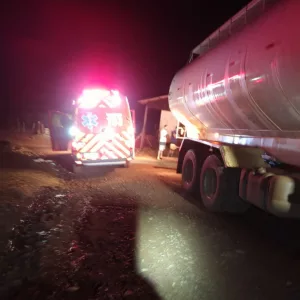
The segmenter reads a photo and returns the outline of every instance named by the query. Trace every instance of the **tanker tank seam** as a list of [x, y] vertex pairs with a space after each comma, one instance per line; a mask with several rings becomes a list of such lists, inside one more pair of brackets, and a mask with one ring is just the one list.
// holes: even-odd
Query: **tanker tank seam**
[[[201, 84], [197, 83], [197, 87], [199, 92], [199, 98], [201, 98], [200, 93], [204, 93], [204, 91], [203, 91], [201, 83], [202, 83], [203, 74], [205, 74], [208, 72], [204, 72], [200, 78], [200, 83]], [[191, 111], [192, 116], [202, 124], [206, 129], [206, 127], [203, 123], [198, 117], [197, 114], [193, 114]], [[208, 112], [211, 116], [213, 119], [214, 117], [214, 116], [207, 106], [205, 105], [206, 108]], [[196, 107], [198, 107], [196, 100], [195, 102], [194, 100]], [[206, 82], [204, 82], [204, 86], [205, 88], [206, 86]], [[205, 77], [206, 78], [204, 75], [204, 81], [206, 80]], [[190, 112], [190, 109], [189, 110]]]
[[[208, 94], [207, 89], [207, 78], [209, 74], [207, 70], [206, 71], [204, 74], [207, 76], [204, 76], [204, 89], [206, 96], [209, 100], [205, 105], [207, 109], [210, 113], [213, 119], [216, 119], [217, 112], [216, 114], [215, 110], [212, 105], [211, 100]], [[219, 121], [226, 127], [229, 128], [231, 127], [222, 120]], [[212, 78], [211, 76], [208, 77]], [[228, 122], [229, 124], [231, 123], [229, 122]]]
[[[184, 98], [183, 104], [186, 109], [187, 109], [192, 117], [192, 119], [197, 119], [198, 121], [198, 119], [190, 109], [188, 105], [186, 104], [189, 103], [185, 100], [187, 99], [186, 92], [186, 81], [184, 81], [183, 92], [183, 100]], [[193, 99], [194, 101], [194, 96]]]
[[[211, 106], [213, 111], [215, 112], [216, 116], [214, 116], [215, 120], [218, 115], [218, 114], [222, 116], [224, 118], [219, 120], [221, 121], [219, 122], [223, 123], [224, 127], [227, 127], [227, 129], [232, 128], [233, 124], [231, 124], [231, 123], [228, 119], [222, 112], [219, 108], [217, 103], [214, 105], [217, 107], [213, 107], [213, 104], [217, 101], [214, 101], [214, 103], [210, 103]], [[214, 99], [215, 100], [214, 92], [211, 92], [212, 96]], [[225, 90], [225, 85], [224, 87], [224, 92]], [[206, 85], [207, 87], [207, 84]]]
[[[233, 99], [232, 91], [229, 84], [229, 80], [230, 76], [229, 75], [229, 71], [230, 63], [232, 55], [231, 56], [229, 55], [225, 68], [224, 81], [225, 92], [227, 97], [228, 101], [235, 110], [240, 119], [240, 120], [245, 121], [243, 114], [241, 114], [239, 108]], [[232, 127], [235, 131], [237, 128], [234, 128], [237, 126], [232, 126]], [[246, 123], [248, 122], [245, 123], [248, 125], [250, 125]]]
[[250, 90], [247, 82], [245, 79], [245, 82], [247, 89], [249, 92], [249, 97], [252, 99], [251, 104], [252, 102], [257, 109], [257, 112], [260, 112], [266, 119], [268, 121], [275, 127], [279, 130], [282, 131], [282, 129], [267, 115], [262, 109], [259, 104], [255, 101], [253, 96], [252, 95], [251, 90]]
[[[241, 86], [247, 99], [249, 100], [250, 107], [252, 107], [258, 118], [260, 122], [264, 125], [269, 125], [265, 123], [267, 122], [269, 118], [265, 115], [263, 111], [260, 107], [256, 102], [252, 96], [248, 87], [247, 82], [246, 75], [244, 75], [244, 79], [241, 84]], [[244, 57], [243, 62], [244, 70], [244, 74], [246, 74], [246, 64], [248, 52], [247, 48], [246, 48]], [[271, 123], [272, 125], [272, 120], [269, 120]], [[267, 128], [268, 128], [268, 126], [264, 126]], [[275, 126], [276, 128], [276, 123]]]

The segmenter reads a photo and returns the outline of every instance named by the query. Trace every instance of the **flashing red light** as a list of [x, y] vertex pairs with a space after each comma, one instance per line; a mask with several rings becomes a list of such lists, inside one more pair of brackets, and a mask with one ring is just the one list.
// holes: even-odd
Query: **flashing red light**
[[78, 104], [80, 108], [94, 108], [98, 105], [99, 105], [101, 101], [105, 102], [108, 106], [113, 107], [119, 106], [121, 102], [121, 98], [119, 92], [115, 90], [109, 91], [110, 90], [96, 89], [87, 89], [89, 90], [84, 90], [81, 96], [78, 100]]
[[109, 90], [99, 89], [90, 89], [86, 90], [83, 90], [83, 97], [90, 99], [99, 98], [97, 99], [102, 98], [110, 95], [110, 91]]

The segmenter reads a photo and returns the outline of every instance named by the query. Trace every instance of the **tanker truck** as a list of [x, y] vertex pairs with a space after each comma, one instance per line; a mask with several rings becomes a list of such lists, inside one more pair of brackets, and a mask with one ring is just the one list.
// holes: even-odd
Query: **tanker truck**
[[[293, 218], [300, 218], [300, 33], [300, 0], [255, 0], [250, 3], [200, 44], [191, 52], [189, 63], [174, 75], [169, 92], [169, 107], [176, 119], [186, 127], [186, 135], [181, 144], [177, 166], [177, 173], [181, 173], [183, 188], [188, 192], [195, 193], [207, 210], [215, 212], [244, 213], [252, 205], [278, 217]], [[282, 163], [271, 167], [264, 158], [265, 153]]]

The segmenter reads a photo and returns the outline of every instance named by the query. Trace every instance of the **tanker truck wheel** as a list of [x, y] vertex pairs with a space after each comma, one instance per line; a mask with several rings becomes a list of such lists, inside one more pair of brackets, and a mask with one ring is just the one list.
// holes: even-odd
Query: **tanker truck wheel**
[[182, 185], [185, 191], [189, 193], [195, 193], [197, 189], [199, 173], [197, 163], [195, 152], [192, 150], [188, 150], [185, 155], [184, 158], [182, 168]]
[[200, 177], [200, 194], [204, 205], [209, 211], [216, 212], [227, 212], [237, 214], [246, 212], [251, 205], [242, 200], [239, 196], [239, 180], [240, 170], [231, 168], [225, 168], [221, 160], [215, 155], [211, 155], [206, 158], [202, 167]]

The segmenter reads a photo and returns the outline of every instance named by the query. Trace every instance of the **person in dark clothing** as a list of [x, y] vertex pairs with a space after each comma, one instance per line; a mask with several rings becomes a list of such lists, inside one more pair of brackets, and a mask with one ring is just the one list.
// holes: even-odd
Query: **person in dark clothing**
[[176, 131], [177, 127], [174, 128], [176, 129], [171, 132], [170, 145], [170, 149], [168, 155], [170, 157], [172, 157], [174, 155], [174, 151], [178, 148], [177, 146]]
[[51, 131], [52, 129], [52, 134], [51, 136], [52, 140], [53, 150], [60, 151], [65, 151], [68, 149], [68, 145], [71, 139], [68, 132], [71, 125], [72, 124], [70, 119], [66, 114], [58, 113], [54, 113], [52, 117], [52, 126]]
[[171, 133], [171, 137], [170, 142], [171, 144], [175, 144], [175, 146], [177, 142], [176, 135], [176, 127], [175, 130], [174, 129]]

